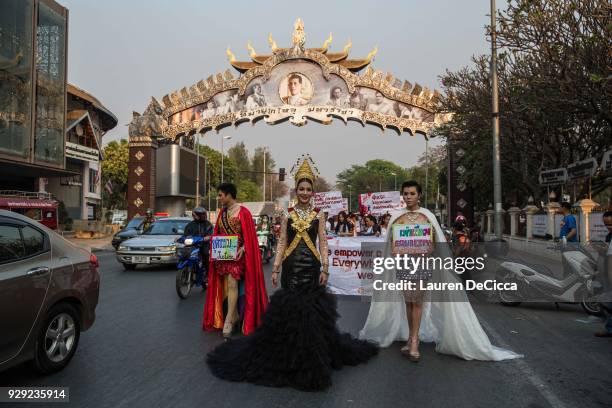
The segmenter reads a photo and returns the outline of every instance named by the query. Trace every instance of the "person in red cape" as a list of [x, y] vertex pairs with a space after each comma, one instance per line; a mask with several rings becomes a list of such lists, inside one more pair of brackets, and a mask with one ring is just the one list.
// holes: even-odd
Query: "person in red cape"
[[[237, 191], [236, 186], [230, 183], [222, 183], [217, 187], [219, 200], [223, 207], [218, 215], [213, 235], [238, 235], [238, 250], [236, 260], [210, 260], [207, 289], [203, 316], [203, 329], [209, 331], [223, 329], [223, 336], [227, 338], [231, 337], [234, 326], [240, 319], [240, 314], [238, 310], [238, 300], [240, 288], [244, 290], [244, 311], [242, 317], [242, 332], [246, 335], [251, 334], [261, 323], [263, 314], [268, 304], [268, 299], [265, 287], [262, 264], [253, 217], [249, 210], [236, 202]], [[227, 314], [223, 314], [223, 301], [227, 297]]]

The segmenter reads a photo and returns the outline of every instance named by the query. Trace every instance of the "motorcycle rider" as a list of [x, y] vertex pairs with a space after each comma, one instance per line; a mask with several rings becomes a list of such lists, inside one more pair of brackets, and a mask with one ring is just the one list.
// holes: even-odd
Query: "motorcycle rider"
[[198, 268], [196, 279], [196, 286], [203, 286], [203, 272], [208, 266], [210, 237], [212, 236], [214, 228], [213, 224], [207, 220], [207, 212], [205, 208], [201, 207], [196, 207], [192, 212], [193, 220], [185, 226], [184, 235], [187, 236], [196, 236], [203, 237], [204, 242], [200, 247], [200, 252], [202, 263], [202, 268]]
[[266, 250], [266, 252], [270, 251], [270, 249], [274, 247], [274, 236], [271, 232], [272, 227], [268, 216], [264, 214], [260, 217], [259, 222], [257, 226], [257, 232], [265, 232], [268, 236], [268, 244]]
[[142, 227], [143, 231], [145, 231], [155, 222], [155, 218], [153, 214], [153, 210], [151, 208], [147, 209], [145, 213], [145, 217], [142, 223]]

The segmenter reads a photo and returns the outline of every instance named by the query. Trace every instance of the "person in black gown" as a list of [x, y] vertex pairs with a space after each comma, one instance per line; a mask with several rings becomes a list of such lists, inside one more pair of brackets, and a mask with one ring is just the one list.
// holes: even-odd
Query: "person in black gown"
[[328, 264], [324, 214], [312, 205], [312, 201], [315, 176], [311, 159], [306, 155], [295, 167], [297, 206], [288, 210], [288, 216], [283, 217], [272, 277], [273, 286], [277, 286], [282, 261], [281, 288], [272, 295], [262, 323], [253, 334], [228, 341], [220, 345], [208, 354], [207, 362], [214, 376], [231, 381], [245, 381], [261, 385], [281, 387], [287, 386], [306, 391], [322, 390], [330, 386], [332, 370], [365, 362], [378, 353], [378, 345], [372, 342], [356, 339], [347, 333], [341, 333], [336, 326], [338, 316], [335, 297], [326, 291]]

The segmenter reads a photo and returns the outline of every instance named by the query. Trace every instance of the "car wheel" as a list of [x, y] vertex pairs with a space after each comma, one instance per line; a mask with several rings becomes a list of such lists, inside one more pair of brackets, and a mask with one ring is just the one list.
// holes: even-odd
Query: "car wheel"
[[35, 350], [33, 364], [36, 370], [43, 374], [53, 373], [61, 370], [66, 367], [76, 351], [80, 336], [80, 320], [77, 311], [70, 305], [66, 303], [61, 303], [52, 307], [48, 312], [39, 332], [35, 346]]
[[132, 271], [136, 269], [137, 264], [132, 264], [124, 263], [123, 266], [125, 270]]

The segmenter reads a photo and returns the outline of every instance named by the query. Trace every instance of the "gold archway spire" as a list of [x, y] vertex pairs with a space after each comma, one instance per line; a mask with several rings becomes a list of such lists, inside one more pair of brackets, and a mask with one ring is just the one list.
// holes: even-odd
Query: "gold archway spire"
[[375, 48], [367, 55], [366, 59], [369, 63], [377, 53], [378, 52], [378, 48], [376, 45]]
[[332, 33], [330, 32], [329, 36], [325, 42], [324, 41], [323, 48], [322, 46], [323, 51], [327, 51], [332, 42]]
[[252, 45], [250, 39], [247, 44], [247, 48], [249, 51], [250, 57], [252, 58], [256, 58], [257, 56], [257, 54], [254, 49]]
[[301, 18], [297, 18], [294, 24], [294, 31], [292, 37], [292, 42], [295, 47], [303, 50], [304, 48], [306, 37], [304, 29], [304, 24]]
[[230, 49], [229, 45], [226, 50], [226, 54], [230, 62], [235, 62], [236, 60], [235, 56]]
[[344, 53], [348, 54], [348, 53], [352, 46], [352, 42], [350, 38], [345, 46], [343, 50]]
[[276, 43], [273, 38], [271, 32], [268, 37], [268, 42], [273, 52], [277, 51], [278, 48]]

